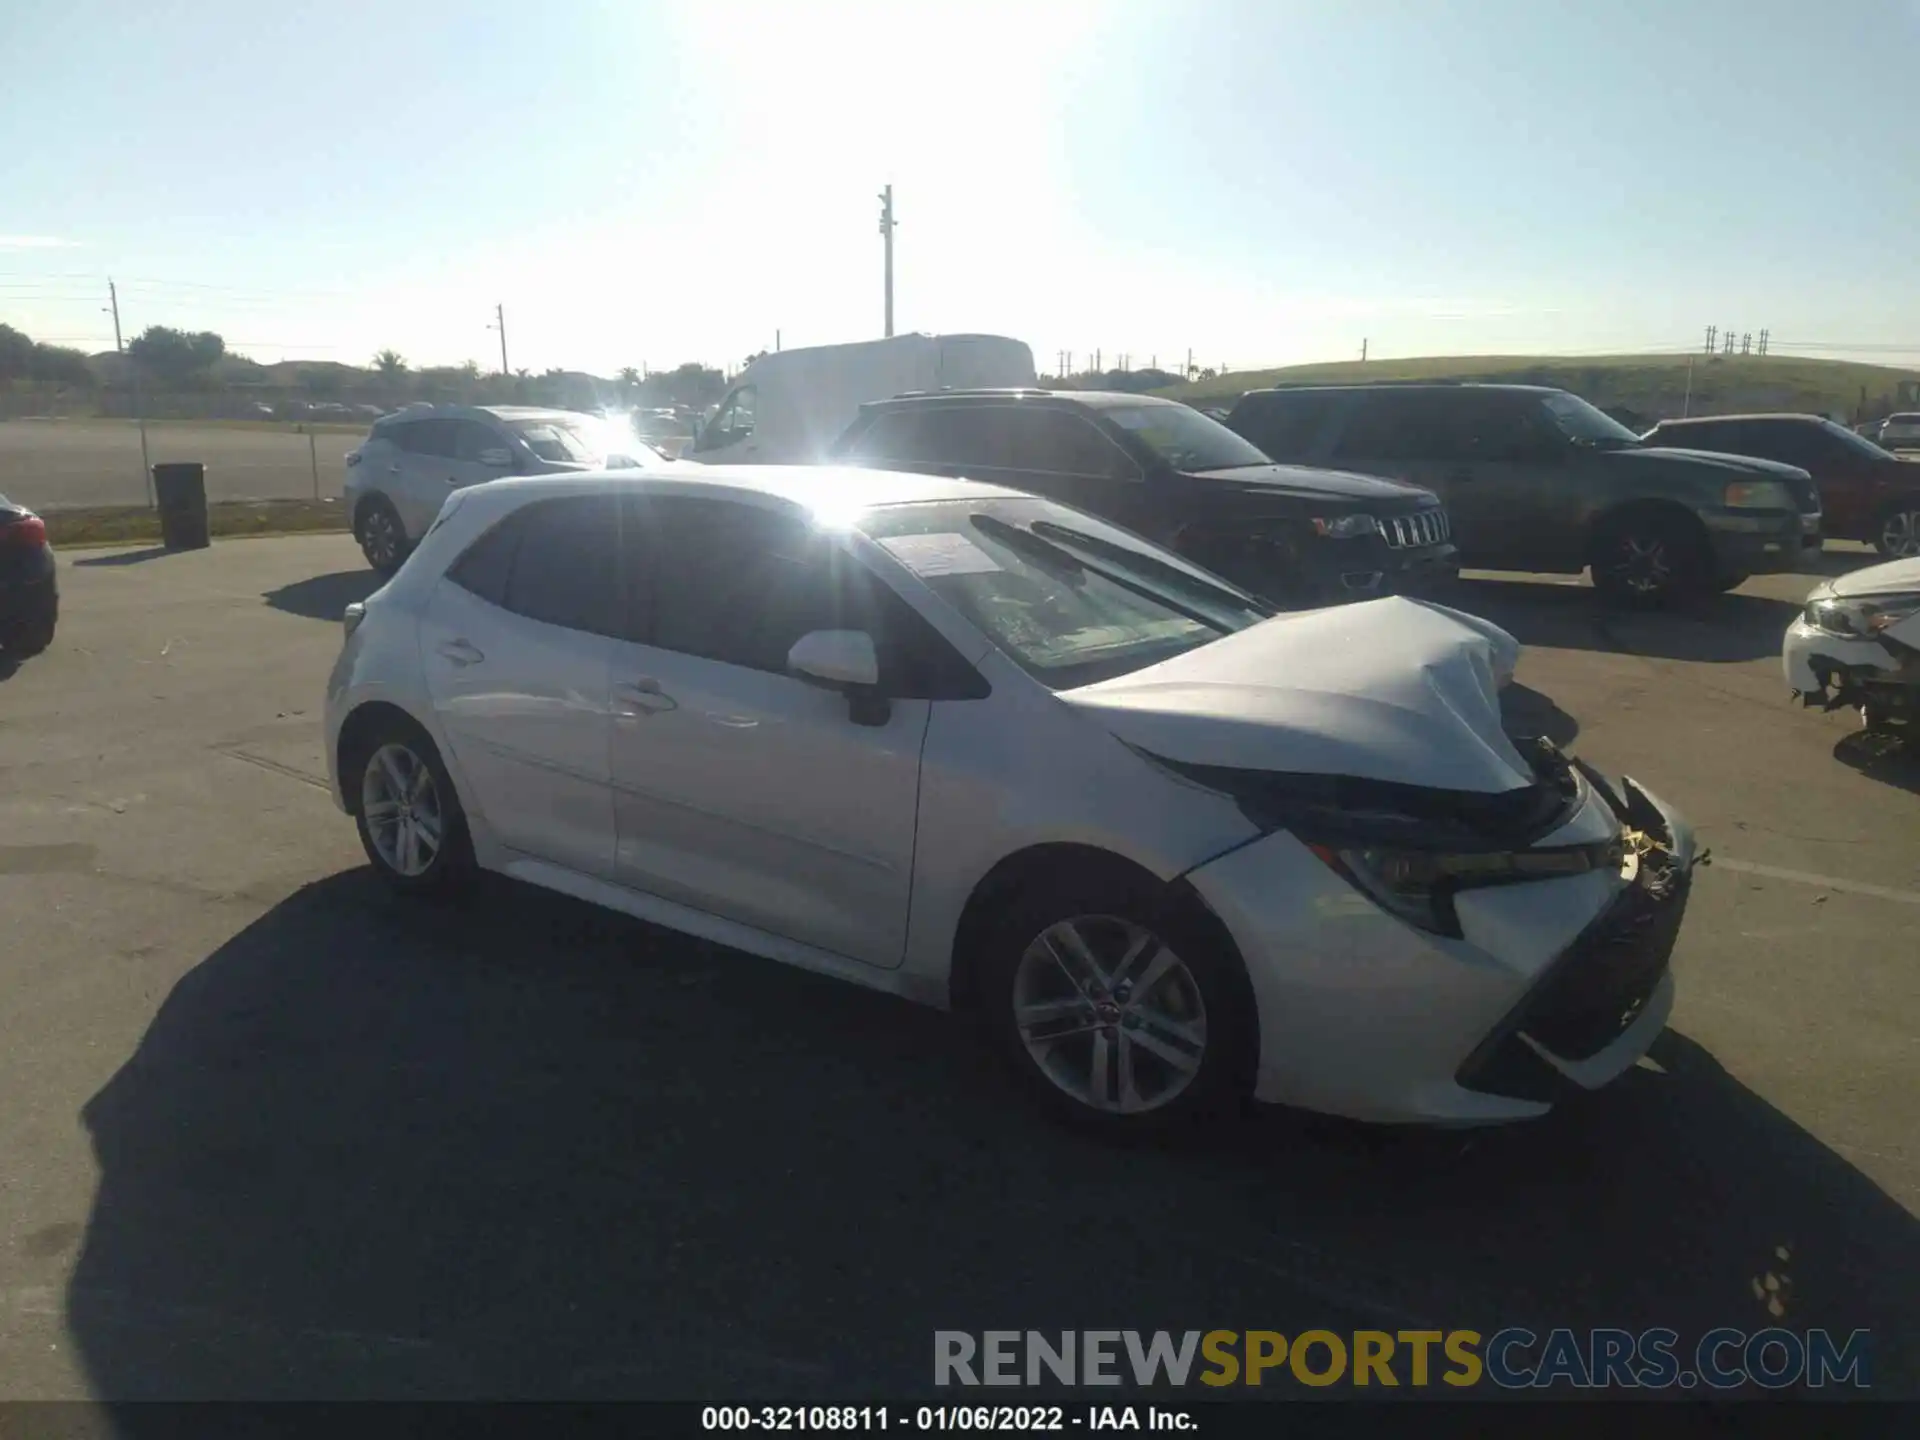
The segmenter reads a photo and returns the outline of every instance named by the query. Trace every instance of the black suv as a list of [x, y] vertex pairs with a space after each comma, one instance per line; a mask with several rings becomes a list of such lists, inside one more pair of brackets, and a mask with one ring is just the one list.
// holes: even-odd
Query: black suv
[[1591, 566], [1596, 587], [1612, 599], [1657, 603], [1734, 587], [1753, 573], [1794, 570], [1806, 549], [1820, 546], [1820, 497], [1807, 470], [1769, 461], [1651, 445], [1572, 393], [1543, 387], [1455, 382], [1388, 383], [1353, 386], [1308, 386], [1249, 392], [1233, 406], [1227, 424], [1276, 459], [1382, 474], [1435, 490], [1449, 510], [1464, 565], [1493, 569], [1569, 573]]
[[1421, 588], [1458, 572], [1446, 511], [1430, 491], [1373, 477], [1281, 465], [1196, 408], [1152, 397], [1120, 393], [1023, 390], [914, 392], [868, 405], [831, 449], [835, 459], [872, 467], [971, 477], [1065, 502], [1152, 539], [1278, 606], [1307, 605]]

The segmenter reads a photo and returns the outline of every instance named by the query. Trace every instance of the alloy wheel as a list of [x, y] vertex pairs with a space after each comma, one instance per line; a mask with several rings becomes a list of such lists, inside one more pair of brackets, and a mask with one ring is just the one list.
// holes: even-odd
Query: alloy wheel
[[1883, 554], [1893, 558], [1911, 558], [1920, 555], [1920, 510], [1892, 511], [1885, 517], [1879, 539], [1879, 548]]
[[1627, 534], [1619, 538], [1613, 569], [1625, 587], [1642, 596], [1653, 595], [1666, 588], [1671, 578], [1671, 564], [1666, 542], [1661, 537]]
[[398, 522], [391, 512], [383, 508], [376, 508], [365, 517], [361, 526], [361, 541], [363, 552], [371, 564], [379, 569], [396, 565], [401, 543]]
[[426, 873], [439, 855], [444, 832], [444, 812], [432, 768], [406, 744], [388, 743], [378, 748], [370, 758], [363, 773], [362, 806], [372, 844], [381, 861], [398, 875], [414, 879]]
[[1012, 988], [1013, 1019], [1030, 1059], [1056, 1087], [1089, 1108], [1106, 1113], [1139, 1114], [1167, 1106], [1189, 1088], [1205, 1059], [1208, 1040], [1206, 1008], [1194, 973], [1157, 935], [1136, 923], [1116, 916], [1079, 916], [1050, 925], [1027, 946], [1017, 967]]

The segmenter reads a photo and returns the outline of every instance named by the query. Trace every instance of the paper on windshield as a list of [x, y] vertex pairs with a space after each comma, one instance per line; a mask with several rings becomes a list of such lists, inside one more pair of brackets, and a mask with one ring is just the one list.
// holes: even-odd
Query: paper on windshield
[[971, 539], [961, 533], [924, 533], [883, 538], [880, 543], [922, 578], [995, 572], [1003, 568]]

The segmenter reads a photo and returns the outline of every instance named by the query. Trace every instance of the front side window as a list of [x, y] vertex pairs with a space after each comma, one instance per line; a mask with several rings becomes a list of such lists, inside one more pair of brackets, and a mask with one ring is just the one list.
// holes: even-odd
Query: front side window
[[757, 386], [742, 386], [728, 396], [712, 419], [701, 432], [697, 448], [704, 451], [723, 447], [745, 440], [753, 434], [756, 422]]
[[872, 511], [863, 523], [867, 533], [1023, 669], [1053, 689], [1075, 688], [1159, 662], [1262, 620], [1267, 614], [1257, 603], [1178, 558], [1086, 515], [1036, 499], [1020, 498], [891, 506]]
[[865, 570], [832, 539], [796, 517], [734, 502], [651, 496], [639, 507], [651, 555], [651, 643], [663, 649], [784, 675], [791, 646], [807, 632], [826, 629], [873, 630], [873, 605]]
[[1856, 460], [1863, 459], [1880, 460], [1888, 458], [1888, 453], [1880, 446], [1846, 427], [1827, 419], [1819, 421], [1819, 428], [1826, 441], [1825, 449]]
[[1137, 473], [1122, 452], [1082, 416], [1063, 410], [1022, 405], [982, 407], [976, 418], [992, 427], [1001, 450], [999, 465], [1004, 468], [1041, 473], [1102, 478], [1112, 478], [1123, 472]]
[[1174, 404], [1142, 404], [1103, 407], [1102, 414], [1110, 422], [1133, 434], [1177, 470], [1195, 472], [1269, 465], [1272, 461], [1264, 451], [1212, 418], [1186, 406]]
[[467, 462], [481, 462], [483, 457], [506, 448], [506, 440], [482, 422], [470, 420], [455, 421], [457, 458]]

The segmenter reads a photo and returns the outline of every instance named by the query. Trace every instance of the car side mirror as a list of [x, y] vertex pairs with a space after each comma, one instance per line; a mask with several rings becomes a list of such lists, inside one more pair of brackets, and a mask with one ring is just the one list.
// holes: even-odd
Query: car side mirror
[[480, 451], [478, 455], [478, 463], [497, 468], [510, 468], [514, 462], [511, 451], [504, 447], [492, 447]]
[[850, 630], [823, 630], [806, 633], [791, 647], [787, 661], [790, 672], [803, 681], [843, 693], [848, 698], [850, 717], [856, 724], [872, 726], [884, 725], [890, 716], [890, 706], [879, 690], [879, 662], [873, 640], [866, 632]]

